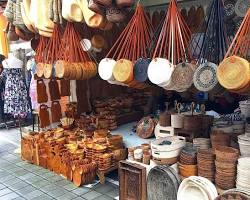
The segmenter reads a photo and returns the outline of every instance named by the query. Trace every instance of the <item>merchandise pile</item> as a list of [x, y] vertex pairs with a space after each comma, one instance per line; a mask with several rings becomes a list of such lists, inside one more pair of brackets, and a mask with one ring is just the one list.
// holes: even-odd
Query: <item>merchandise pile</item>
[[61, 128], [60, 128], [39, 133], [32, 132], [22, 138], [21, 145], [21, 151], [22, 159], [43, 167], [63, 176], [78, 186], [90, 183], [95, 179], [97, 171], [105, 171], [117, 166], [117, 163], [121, 160], [125, 159], [127, 154], [126, 150], [123, 145], [123, 137], [119, 135], [112, 135], [106, 130], [92, 130], [92, 137], [86, 134], [86, 131], [80, 130], [79, 128], [72, 130], [65, 130]]
[[235, 183], [237, 172], [237, 161], [239, 157], [239, 151], [236, 149], [230, 147], [226, 147], [220, 146], [222, 147], [218, 147], [215, 149], [216, 159], [215, 164], [216, 162], [216, 169], [215, 182], [217, 187], [224, 190], [232, 189], [235, 187]]

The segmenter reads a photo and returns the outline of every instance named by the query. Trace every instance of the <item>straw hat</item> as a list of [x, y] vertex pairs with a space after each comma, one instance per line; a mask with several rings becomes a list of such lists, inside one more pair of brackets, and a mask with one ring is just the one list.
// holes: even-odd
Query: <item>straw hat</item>
[[79, 4], [78, 4], [77, 0], [62, 0], [62, 14], [63, 18], [67, 20], [67, 21], [82, 22], [84, 18], [83, 17], [83, 13], [81, 9]]
[[102, 26], [103, 22], [105, 21], [103, 16], [92, 11], [88, 8], [88, 1], [86, 0], [77, 0], [78, 3], [83, 13], [83, 15], [85, 22], [88, 26], [93, 28], [97, 28], [101, 26]]

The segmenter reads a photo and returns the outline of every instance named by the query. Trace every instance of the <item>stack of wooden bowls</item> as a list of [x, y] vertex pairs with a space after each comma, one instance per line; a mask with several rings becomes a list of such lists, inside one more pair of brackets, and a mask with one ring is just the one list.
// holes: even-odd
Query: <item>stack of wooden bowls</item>
[[230, 147], [226, 147], [220, 146], [222, 147], [218, 147], [215, 149], [216, 159], [215, 163], [216, 165], [216, 169], [215, 182], [218, 188], [225, 190], [235, 188], [236, 172], [237, 161], [239, 157], [239, 151], [236, 149]]
[[231, 141], [231, 138], [230, 134], [226, 133], [222, 131], [213, 131], [210, 136], [211, 138], [211, 142], [213, 150], [214, 149], [217, 147], [224, 146], [229, 146]]
[[194, 138], [193, 141], [194, 148], [195, 147], [198, 149], [210, 149], [211, 147], [211, 143], [209, 138]]
[[201, 150], [198, 150], [197, 158], [198, 168], [198, 175], [206, 178], [213, 182], [214, 182], [215, 174], [215, 156], [212, 150], [213, 149], [208, 149], [204, 150], [200, 149]]
[[186, 178], [190, 176], [196, 176], [198, 175], [197, 162], [197, 149], [191, 146], [187, 146], [183, 148], [180, 154], [180, 157], [178, 165], [179, 171], [179, 173], [182, 179]]
[[241, 189], [249, 192], [250, 194], [250, 184], [249, 186], [250, 174], [249, 170], [250, 168], [250, 158], [248, 157], [243, 157], [238, 159], [237, 172], [236, 188], [239, 189]]
[[246, 157], [250, 157], [250, 137], [249, 137], [245, 135], [239, 135], [238, 137], [238, 141], [240, 149], [240, 152], [242, 156]]

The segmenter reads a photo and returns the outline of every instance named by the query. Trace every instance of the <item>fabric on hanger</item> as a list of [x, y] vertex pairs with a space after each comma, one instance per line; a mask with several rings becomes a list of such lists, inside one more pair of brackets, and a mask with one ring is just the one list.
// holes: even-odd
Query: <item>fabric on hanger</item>
[[59, 122], [60, 122], [60, 120], [62, 117], [62, 113], [61, 106], [59, 102], [60, 101], [53, 101], [51, 105], [51, 111], [52, 119], [52, 123]]
[[28, 94], [27, 89], [24, 78], [22, 73], [22, 69], [18, 68], [4, 68], [4, 69], [1, 75], [0, 74], [0, 79], [4, 79], [5, 81], [4, 103], [4, 113], [12, 115], [14, 117], [19, 117], [24, 118], [31, 112], [30, 105], [28, 98]]
[[48, 96], [46, 90], [46, 86], [43, 80], [41, 79], [39, 80], [37, 80], [37, 102], [40, 103], [46, 103], [48, 100]]
[[37, 82], [34, 78], [34, 76], [33, 74], [31, 80], [30, 84], [29, 95], [31, 99], [31, 105], [33, 110], [38, 110], [39, 106], [37, 100]]
[[60, 95], [59, 86], [57, 82], [57, 80], [53, 79], [51, 79], [49, 83], [49, 89], [51, 101], [58, 100], [60, 99]]
[[43, 128], [48, 127], [50, 124], [50, 120], [48, 108], [46, 105], [42, 104], [41, 106], [40, 104], [39, 115], [40, 123], [40, 127]]

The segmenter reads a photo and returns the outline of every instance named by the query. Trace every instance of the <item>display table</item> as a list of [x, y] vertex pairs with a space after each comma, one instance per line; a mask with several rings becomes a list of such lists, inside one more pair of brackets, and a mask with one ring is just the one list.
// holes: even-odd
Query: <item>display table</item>
[[144, 143], [149, 143], [155, 139], [155, 137], [153, 137], [149, 139], [144, 139], [140, 138], [137, 134], [132, 131], [134, 125], [136, 125], [136, 122], [132, 122], [134, 123], [130, 123], [117, 127], [119, 128], [111, 132], [111, 134], [118, 134], [123, 136], [123, 141], [126, 148], [134, 147], [139, 146]]

